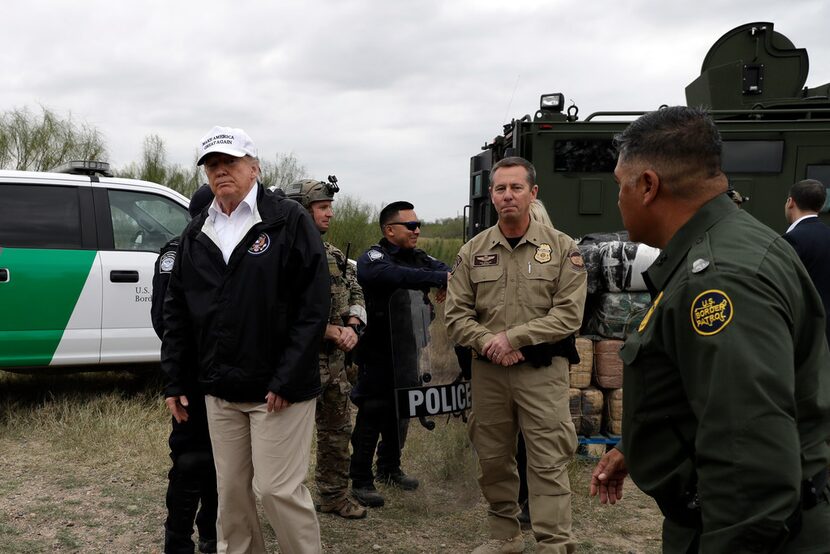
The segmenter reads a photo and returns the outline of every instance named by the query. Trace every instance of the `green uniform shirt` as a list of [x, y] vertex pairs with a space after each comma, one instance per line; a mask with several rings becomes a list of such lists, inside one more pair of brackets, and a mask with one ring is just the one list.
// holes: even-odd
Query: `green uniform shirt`
[[[766, 551], [784, 531], [785, 521], [799, 506], [801, 482], [828, 465], [830, 430], [830, 355], [824, 335], [824, 315], [820, 298], [792, 248], [782, 238], [737, 207], [723, 194], [708, 202], [675, 235], [645, 275], [654, 300], [638, 331], [631, 334], [620, 354], [624, 362], [624, 414], [622, 447], [632, 479], [645, 492], [654, 497], [667, 519], [676, 524], [691, 526], [702, 515], [701, 552]], [[687, 508], [698, 493], [700, 512]]]

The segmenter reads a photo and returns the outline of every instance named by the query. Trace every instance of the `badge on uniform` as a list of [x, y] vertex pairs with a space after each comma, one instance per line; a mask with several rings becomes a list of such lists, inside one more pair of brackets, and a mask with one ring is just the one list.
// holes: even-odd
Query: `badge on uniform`
[[176, 255], [176, 251], [174, 250], [165, 253], [161, 257], [159, 264], [159, 273], [170, 273], [174, 265]]
[[546, 263], [550, 261], [551, 257], [552, 249], [550, 245], [546, 243], [541, 243], [537, 248], [534, 257], [535, 260], [540, 263]]
[[642, 333], [647, 326], [653, 313], [663, 296], [663, 292], [661, 291], [652, 303], [640, 324], [638, 328], [638, 332]]
[[729, 324], [733, 316], [733, 304], [725, 292], [714, 289], [710, 289], [699, 294], [692, 303], [690, 313], [692, 327], [699, 335], [708, 336], [717, 334]]
[[383, 258], [383, 254], [380, 250], [370, 249], [367, 254], [370, 261], [375, 261], [379, 260]]
[[270, 244], [270, 237], [265, 233], [261, 233], [249, 248], [248, 253], [255, 255], [259, 255], [265, 252], [269, 248]]
[[476, 267], [487, 266], [493, 266], [498, 265], [498, 254], [489, 254], [485, 255], [478, 255], [474, 256], [474, 261], [473, 265]]

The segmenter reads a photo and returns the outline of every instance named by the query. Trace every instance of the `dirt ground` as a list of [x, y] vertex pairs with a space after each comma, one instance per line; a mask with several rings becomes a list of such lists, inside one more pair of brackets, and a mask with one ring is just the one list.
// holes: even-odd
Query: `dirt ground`
[[[169, 467], [166, 445], [169, 423], [155, 380], [95, 375], [83, 379], [76, 376], [40, 379], [0, 377], [0, 531], [0, 553], [76, 552], [81, 553], [158, 553], [162, 551], [166, 474]], [[324, 547], [326, 553], [403, 553], [468, 552], [487, 538], [486, 509], [475, 480], [475, 463], [462, 421], [441, 419], [432, 433], [413, 423], [404, 456], [404, 469], [420, 478], [422, 486], [414, 493], [381, 488], [388, 502], [385, 508], [373, 509], [365, 520], [349, 521], [325, 513], [319, 516]], [[622, 503], [614, 507], [601, 506], [587, 495], [592, 462], [577, 460], [571, 467], [574, 529], [579, 552], [626, 553], [659, 553], [660, 517], [653, 501], [631, 486]], [[269, 552], [279, 552], [273, 534], [265, 524]], [[535, 552], [532, 532], [526, 531], [526, 552]]]

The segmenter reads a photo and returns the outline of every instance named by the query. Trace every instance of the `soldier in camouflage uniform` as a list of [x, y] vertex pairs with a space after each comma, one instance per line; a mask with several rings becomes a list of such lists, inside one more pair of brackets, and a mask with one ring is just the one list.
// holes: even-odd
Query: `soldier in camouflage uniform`
[[[352, 383], [356, 376], [347, 355], [356, 345], [366, 321], [364, 297], [353, 270], [344, 254], [329, 242], [324, 242], [331, 278], [331, 311], [319, 357], [320, 376], [323, 390], [318, 400], [316, 415], [317, 433], [317, 458], [315, 478], [320, 496], [319, 511], [338, 515], [348, 519], [358, 519], [366, 516], [367, 510], [348, 495], [349, 443], [352, 431], [349, 396]], [[333, 177], [328, 182], [303, 180], [290, 184], [286, 191], [288, 197], [301, 203], [311, 214], [315, 224], [322, 234], [327, 231], [333, 214], [332, 207], [333, 196], [339, 190]]]

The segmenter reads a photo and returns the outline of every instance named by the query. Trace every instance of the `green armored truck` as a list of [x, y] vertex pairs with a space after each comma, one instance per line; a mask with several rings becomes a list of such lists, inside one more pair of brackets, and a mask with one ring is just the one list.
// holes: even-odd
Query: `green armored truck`
[[[720, 37], [705, 56], [700, 76], [686, 87], [687, 105], [710, 108], [724, 139], [723, 166], [732, 187], [750, 200], [741, 206], [769, 227], [782, 233], [786, 228], [783, 209], [789, 187], [798, 180], [812, 178], [830, 186], [830, 83], [813, 88], [805, 87], [809, 67], [808, 54], [774, 29], [772, 23], [759, 22], [742, 25]], [[542, 94], [539, 110], [505, 125], [502, 133], [471, 159], [469, 203], [465, 208], [467, 238], [494, 224], [497, 218], [488, 195], [489, 171], [493, 164], [505, 157], [516, 155], [529, 159], [537, 168], [540, 194], [556, 227], [577, 238], [595, 232], [620, 230], [623, 226], [617, 207], [617, 186], [613, 177], [616, 158], [611, 138], [644, 112], [598, 111], [579, 121], [575, 105], [565, 109], [564, 94]], [[826, 205], [821, 218], [830, 223]]]

